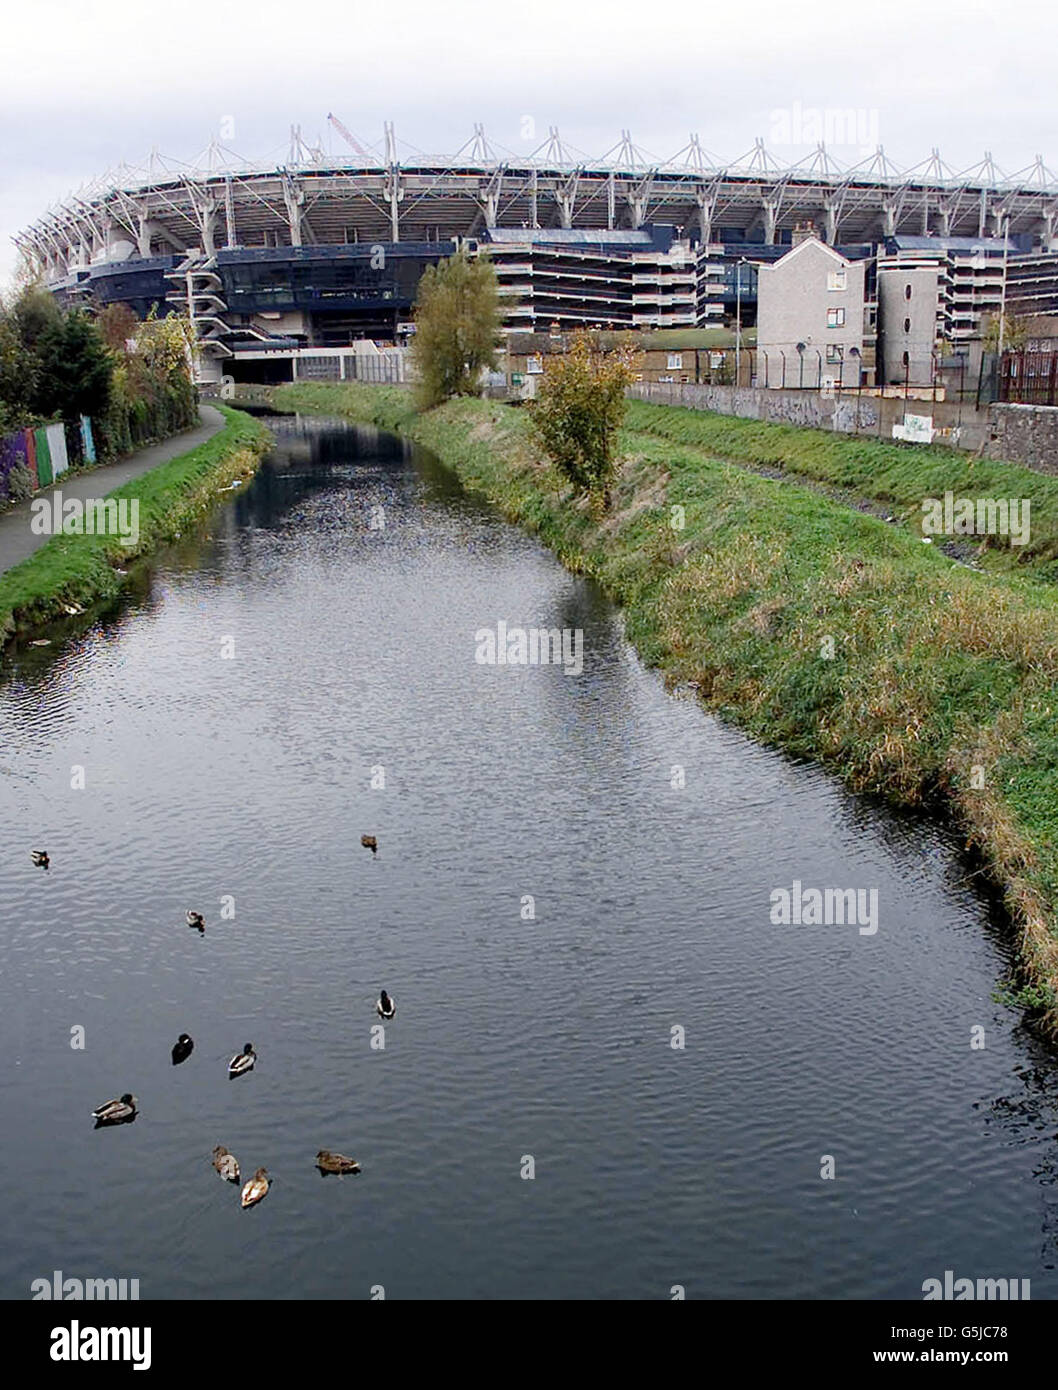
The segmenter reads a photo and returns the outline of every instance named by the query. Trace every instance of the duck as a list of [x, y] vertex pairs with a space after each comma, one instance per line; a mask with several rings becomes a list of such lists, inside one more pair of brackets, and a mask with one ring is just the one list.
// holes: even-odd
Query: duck
[[377, 837], [365, 834], [361, 836], [361, 845], [366, 848], [371, 850], [373, 854], [377, 852]]
[[125, 1093], [118, 1099], [113, 1099], [96, 1108], [92, 1113], [98, 1127], [100, 1126], [124, 1123], [134, 1120], [138, 1112], [138, 1100], [130, 1093]]
[[200, 932], [204, 931], [205, 922], [202, 914], [193, 910], [186, 911], [186, 920], [188, 927], [199, 930]]
[[46, 851], [39, 850], [35, 850], [31, 852], [31, 858], [34, 866], [47, 870], [50, 865], [50, 858]]
[[247, 1208], [262, 1200], [269, 1190], [270, 1180], [266, 1170], [262, 1167], [257, 1169], [253, 1177], [244, 1185], [241, 1195], [241, 1207]]
[[360, 1164], [355, 1160], [344, 1155], [323, 1149], [316, 1156], [316, 1167], [324, 1174], [344, 1174], [359, 1173], [361, 1169]]
[[178, 1065], [187, 1059], [190, 1055], [194, 1047], [193, 1039], [187, 1034], [182, 1032], [172, 1050], [172, 1061], [173, 1065]]
[[395, 1003], [383, 988], [376, 1004], [376, 1010], [380, 1018], [388, 1020], [395, 1016]]
[[229, 1063], [228, 1072], [230, 1079], [240, 1075], [253, 1069], [256, 1059], [256, 1054], [251, 1043], [246, 1043], [242, 1052], [233, 1056]]
[[212, 1158], [214, 1168], [224, 1180], [234, 1183], [238, 1183], [241, 1175], [238, 1160], [224, 1146], [219, 1145], [214, 1148]]

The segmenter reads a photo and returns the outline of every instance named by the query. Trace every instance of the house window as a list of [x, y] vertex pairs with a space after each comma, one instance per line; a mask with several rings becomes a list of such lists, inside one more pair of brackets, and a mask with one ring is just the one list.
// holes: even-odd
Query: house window
[[843, 291], [847, 288], [846, 281], [846, 269], [842, 268], [829, 272], [828, 277], [828, 291]]
[[528, 374], [543, 374], [543, 361], [542, 356], [538, 355], [528, 357], [527, 362], [526, 370]]
[[829, 363], [840, 363], [842, 360], [842, 350], [839, 345], [829, 344], [826, 350], [826, 361]]
[[905, 318], [904, 323], [904, 330], [905, 334], [909, 334], [911, 330], [911, 322], [910, 318]]
[[909, 364], [909, 353], [905, 350], [902, 355], [902, 363], [906, 368]]
[[912, 296], [912, 285], [908, 283], [905, 288], [905, 299], [910, 300]]
[[673, 370], [682, 369], [682, 353], [668, 353], [667, 365], [668, 369]]
[[827, 325], [829, 328], [844, 327], [846, 322], [845, 313], [845, 309], [843, 308], [832, 308], [827, 310]]

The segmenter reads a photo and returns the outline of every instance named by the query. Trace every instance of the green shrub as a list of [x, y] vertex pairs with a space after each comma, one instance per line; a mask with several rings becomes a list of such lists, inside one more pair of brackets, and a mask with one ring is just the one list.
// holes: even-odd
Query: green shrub
[[544, 451], [577, 489], [608, 504], [614, 473], [614, 447], [625, 409], [624, 391], [634, 378], [629, 356], [626, 352], [605, 353], [597, 349], [586, 332], [574, 333], [568, 353], [548, 360], [540, 393], [532, 412], [534, 432]]

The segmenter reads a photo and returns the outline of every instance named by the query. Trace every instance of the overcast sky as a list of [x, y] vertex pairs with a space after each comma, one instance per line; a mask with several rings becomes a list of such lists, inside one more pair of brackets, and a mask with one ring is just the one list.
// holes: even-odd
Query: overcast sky
[[[667, 159], [696, 131], [706, 151], [734, 160], [762, 136], [779, 159], [794, 162], [809, 152], [829, 112], [833, 154], [849, 165], [878, 143], [905, 168], [927, 158], [933, 145], [956, 171], [978, 163], [987, 148], [1008, 173], [1021, 169], [1038, 155], [1058, 170], [1058, 113], [1054, 68], [1058, 15], [1049, 4], [963, 0], [954, 7], [901, 0], [869, 7], [829, 3], [630, 4], [627, 0], [517, 0], [509, 4], [462, 0], [310, 0], [305, 5], [271, 0], [125, 4], [38, 0], [5, 10], [0, 71], [4, 200], [0, 206], [0, 279], [7, 280], [15, 261], [10, 236], [64, 195], [122, 161], [143, 165], [151, 150], [192, 162], [216, 136], [245, 160], [286, 159], [291, 123], [338, 155], [346, 148], [326, 124], [333, 110], [366, 146], [381, 142], [383, 121], [392, 119], [403, 153], [456, 153], [480, 121], [497, 148], [524, 155], [543, 142], [553, 124], [572, 148], [599, 157], [618, 142], [623, 127], [648, 155]], [[850, 145], [839, 114], [856, 112], [855, 143]]]

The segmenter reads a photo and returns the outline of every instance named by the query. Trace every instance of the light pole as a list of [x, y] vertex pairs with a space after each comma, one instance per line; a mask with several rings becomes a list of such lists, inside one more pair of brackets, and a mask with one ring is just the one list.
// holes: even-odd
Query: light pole
[[741, 292], [742, 282], [741, 265], [750, 263], [746, 257], [739, 257], [736, 266], [736, 346], [735, 355], [736, 359], [735, 382], [736, 389], [740, 383], [741, 335]]
[[1001, 362], [1003, 352], [1005, 333], [1005, 306], [1007, 275], [1010, 216], [1009, 211], [1006, 215], [1006, 230], [1004, 234], [1003, 259], [1003, 269], [1001, 295], [1000, 317], [997, 356]]

